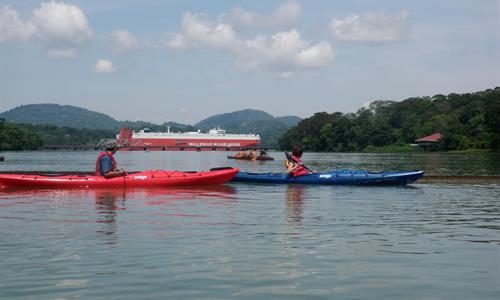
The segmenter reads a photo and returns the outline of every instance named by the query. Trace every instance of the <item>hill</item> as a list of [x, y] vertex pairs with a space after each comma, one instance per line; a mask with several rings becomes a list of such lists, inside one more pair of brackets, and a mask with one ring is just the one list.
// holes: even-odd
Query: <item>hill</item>
[[399, 147], [403, 148], [413, 142], [417, 138], [439, 132], [445, 136], [435, 147], [436, 150], [500, 149], [500, 87], [496, 88], [474, 93], [441, 95], [436, 95], [432, 97], [418, 97], [410, 98], [400, 102], [380, 100], [371, 102], [368, 108], [362, 108], [355, 114], [349, 114], [321, 112], [299, 122], [297, 126], [292, 128], [279, 140], [281, 149], [289, 149], [294, 145], [302, 145], [307, 151], [373, 151], [377, 148], [392, 147]]
[[302, 119], [302, 118], [295, 116], [283, 116], [281, 117], [277, 117], [277, 121], [278, 120], [286, 125], [290, 127], [296, 126]]
[[276, 147], [278, 143], [278, 138], [291, 127], [296, 125], [301, 119], [295, 116], [275, 117], [263, 111], [247, 109], [240, 111], [212, 116], [198, 123], [194, 126], [172, 122], [166, 122], [160, 125], [145, 121], [119, 121], [105, 114], [70, 105], [48, 104], [30, 104], [20, 106], [0, 114], [0, 119], [4, 119], [9, 123], [25, 124], [27, 128], [40, 136], [45, 144], [90, 144], [98, 142], [99, 136], [108, 138], [112, 137], [122, 127], [127, 127], [138, 130], [146, 127], [153, 131], [166, 131], [168, 127], [175, 132], [201, 130], [205, 131], [215, 127], [221, 127], [231, 133], [260, 133], [263, 145], [270, 147]]
[[54, 125], [60, 127], [82, 128], [91, 129], [115, 129], [120, 127], [120, 122], [105, 114], [92, 111], [82, 108], [74, 106], [54, 104], [31, 104], [27, 105], [22, 105], [0, 114], [0, 118], [3, 118], [9, 122], [26, 124], [45, 125]]
[[159, 125], [150, 122], [142, 121], [119, 121], [105, 114], [74, 106], [68, 105], [48, 104], [36, 104], [22, 105], [8, 111], [0, 113], [0, 118], [12, 123], [36, 125], [49, 125], [59, 127], [82, 129], [111, 130], [117, 130], [122, 127], [129, 127], [135, 129], [140, 129], [146, 127], [156, 131], [162, 131], [167, 129], [167, 126], [171, 126], [171, 130], [178, 131], [189, 130], [193, 130], [192, 126], [177, 123], [169, 122]]
[[279, 137], [287, 131], [291, 127], [296, 125], [301, 119], [298, 117], [293, 116], [281, 117], [275, 117], [270, 114], [263, 111], [250, 109], [246, 109], [239, 111], [215, 115], [201, 121], [194, 125], [195, 128], [199, 128], [203, 130], [207, 130], [211, 128], [220, 127], [227, 130], [228, 133], [258, 133], [261, 137], [263, 146], [270, 147], [277, 147]]

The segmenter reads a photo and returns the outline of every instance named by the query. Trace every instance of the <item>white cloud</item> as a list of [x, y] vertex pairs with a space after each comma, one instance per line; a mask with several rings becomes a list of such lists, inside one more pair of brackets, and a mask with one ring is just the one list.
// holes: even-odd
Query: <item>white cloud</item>
[[301, 12], [301, 6], [296, 2], [288, 2], [279, 6], [269, 15], [262, 15], [252, 11], [248, 11], [239, 7], [232, 10], [225, 19], [236, 28], [290, 28], [298, 24]]
[[330, 43], [325, 41], [313, 44], [303, 39], [297, 30], [279, 32], [271, 36], [261, 35], [251, 39], [243, 39], [238, 36], [230, 24], [218, 22], [212, 22], [207, 16], [188, 13], [183, 16], [180, 33], [175, 33], [167, 44], [169, 48], [179, 50], [198, 48], [208, 48], [232, 54], [236, 57], [236, 64], [239, 68], [248, 70], [260, 68], [281, 74], [286, 74], [283, 78], [291, 77], [292, 71], [303, 69], [327, 67], [331, 65], [336, 54]]
[[51, 1], [51, 2], [42, 3], [41, 6], [33, 11], [33, 16], [32, 21], [35, 25], [41, 38], [44, 40], [52, 42], [60, 42], [76, 44], [80, 44], [91, 39], [93, 35], [93, 31], [90, 27], [83, 11], [77, 6], [60, 2]]
[[305, 67], [314, 68], [320, 68], [325, 66], [333, 61], [335, 54], [335, 52], [332, 47], [328, 42], [322, 42], [307, 48], [301, 50], [297, 57], [297, 63]]
[[111, 51], [119, 53], [129, 52], [137, 49], [139, 44], [138, 39], [126, 30], [114, 30], [111, 35], [111, 45], [110, 47]]
[[75, 57], [77, 52], [77, 50], [75, 49], [51, 49], [53, 50], [49, 50], [46, 54], [46, 57], [50, 59], [70, 59]]
[[184, 38], [181, 34], [174, 34], [166, 44], [168, 48], [179, 50], [184, 49], [186, 46], [186, 42]]
[[112, 73], [116, 71], [116, 70], [113, 66], [111, 61], [105, 59], [101, 59], [99, 60], [98, 60], [94, 68], [94, 71], [97, 73]]
[[51, 1], [42, 3], [39, 8], [34, 9], [32, 17], [26, 21], [19, 20], [18, 12], [12, 9], [8, 6], [3, 6], [0, 10], [0, 42], [11, 41], [27, 40], [34, 37], [35, 35], [47, 43], [80, 44], [89, 40], [93, 37], [93, 32], [89, 25], [84, 13], [78, 6], [67, 4], [63, 2], [59, 2]]
[[242, 49], [243, 53], [240, 53], [241, 57], [241, 62], [251, 68], [259, 66], [284, 73], [289, 73], [291, 70], [305, 68], [317, 68], [330, 66], [333, 61], [335, 54], [333, 49], [328, 42], [323, 42], [313, 45], [309, 42], [302, 39], [299, 33], [295, 29], [287, 32], [280, 32], [270, 37], [264, 36], [259, 36], [254, 39], [246, 41], [246, 48]]
[[168, 43], [169, 48], [180, 49], [197, 46], [201, 46], [222, 49], [232, 48], [236, 46], [237, 38], [234, 31], [230, 25], [222, 23], [212, 23], [205, 15], [193, 14], [190, 12], [186, 12], [183, 16], [181, 24], [181, 34], [175, 34], [173, 38]]
[[408, 31], [408, 25], [406, 19], [409, 13], [405, 10], [403, 10], [395, 14], [381, 12], [367, 13], [360, 15], [352, 15], [342, 19], [334, 18], [331, 22], [331, 29], [334, 36], [338, 39], [343, 41], [375, 43], [391, 42], [403, 38]]
[[24, 22], [20, 20], [19, 21], [18, 12], [12, 9], [8, 6], [3, 6], [0, 10], [0, 42], [17, 41], [28, 40], [36, 31], [36, 27], [32, 23], [28, 21]]

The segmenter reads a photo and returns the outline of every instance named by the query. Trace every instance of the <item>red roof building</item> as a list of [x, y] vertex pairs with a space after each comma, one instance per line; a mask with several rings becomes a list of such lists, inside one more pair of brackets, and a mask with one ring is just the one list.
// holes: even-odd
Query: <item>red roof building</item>
[[420, 138], [415, 140], [416, 143], [423, 143], [432, 142], [436, 142], [440, 141], [443, 137], [443, 135], [439, 133], [434, 133], [434, 134]]

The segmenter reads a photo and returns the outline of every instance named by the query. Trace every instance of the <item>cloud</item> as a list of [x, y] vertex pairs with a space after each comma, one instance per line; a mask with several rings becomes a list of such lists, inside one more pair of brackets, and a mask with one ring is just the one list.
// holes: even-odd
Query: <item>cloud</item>
[[183, 49], [191, 47], [201, 46], [222, 49], [227, 49], [235, 47], [235, 43], [237, 43], [237, 38], [235, 32], [229, 24], [219, 23], [214, 23], [209, 20], [207, 16], [200, 14], [193, 14], [190, 12], [186, 12], [183, 16], [181, 23], [181, 33], [175, 34], [171, 40], [166, 44], [173, 49]]
[[84, 13], [79, 7], [74, 5], [51, 1], [51, 2], [42, 3], [41, 6], [33, 11], [33, 16], [32, 21], [35, 25], [41, 38], [48, 41], [55, 42], [65, 42], [75, 44], [80, 44], [90, 40], [93, 36], [93, 32], [89, 25]]
[[111, 61], [105, 59], [101, 59], [99, 60], [98, 60], [94, 68], [94, 71], [97, 73], [112, 73], [116, 71], [116, 70], [113, 66]]
[[8, 6], [3, 6], [0, 10], [0, 42], [19, 41], [27, 40], [33, 36], [36, 31], [36, 27], [32, 23], [28, 21], [24, 22], [19, 19], [17, 11], [13, 10]]
[[18, 16], [18, 12], [12, 9], [8, 6], [3, 6], [0, 10], [0, 42], [29, 40], [35, 36], [48, 43], [65, 44], [81, 44], [89, 40], [93, 37], [93, 32], [89, 25], [84, 13], [78, 6], [67, 4], [63, 2], [58, 2], [53, 1], [42, 3], [39, 8], [34, 9], [32, 16], [29, 20], [25, 21], [20, 20]]
[[110, 48], [112, 52], [123, 53], [133, 51], [137, 49], [139, 44], [138, 39], [126, 30], [114, 30], [111, 35], [111, 43]]
[[271, 29], [283, 28], [288, 29], [293, 27], [300, 22], [299, 21], [301, 12], [301, 6], [296, 2], [288, 2], [279, 6], [269, 15], [262, 15], [252, 11], [248, 11], [239, 7], [234, 9], [226, 16], [222, 18], [228, 20], [226, 21], [236, 28], [273, 28]]
[[330, 43], [325, 41], [313, 44], [303, 39], [297, 30], [283, 31], [270, 36], [266, 35], [260, 35], [250, 39], [244, 39], [239, 37], [230, 24], [212, 21], [206, 16], [186, 12], [182, 19], [180, 33], [175, 33], [167, 44], [169, 48], [179, 50], [205, 48], [232, 54], [236, 60], [235, 64], [241, 69], [247, 70], [260, 68], [281, 74], [286, 74], [285, 76], [277, 75], [282, 78], [291, 77], [292, 71], [297, 71], [302, 69], [327, 67], [331, 65], [336, 54]]
[[70, 59], [75, 57], [77, 52], [77, 50], [75, 49], [51, 49], [53, 50], [49, 50], [46, 54], [46, 57], [50, 59]]
[[[280, 32], [272, 36], [259, 36], [251, 40], [246, 40], [244, 49], [240, 49], [240, 64], [249, 68], [255, 68], [260, 67], [285, 74], [290, 73], [291, 70], [297, 70], [307, 68], [318, 68], [330, 66], [335, 56], [335, 52], [328, 42], [323, 42], [313, 45], [309, 42], [302, 39], [298, 31], [292, 30], [285, 32]], [[290, 77], [289, 74], [285, 77]]]
[[393, 14], [382, 12], [367, 13], [360, 15], [352, 15], [342, 19], [334, 18], [330, 24], [333, 35], [339, 40], [343, 41], [367, 43], [381, 43], [399, 40], [407, 34], [408, 30], [408, 25], [406, 19], [409, 11], [403, 10], [398, 13]]

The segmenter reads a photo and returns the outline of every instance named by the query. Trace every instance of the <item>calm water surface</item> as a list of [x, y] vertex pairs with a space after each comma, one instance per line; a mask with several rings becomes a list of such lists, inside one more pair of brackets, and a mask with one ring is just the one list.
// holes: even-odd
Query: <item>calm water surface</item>
[[[482, 185], [416, 184], [405, 187], [361, 187], [291, 186], [230, 183], [222, 186], [198, 188], [114, 190], [8, 190], [0, 192], [0, 298], [9, 299], [339, 299], [498, 299], [500, 295], [500, 185]], [[317, 170], [337, 168], [390, 169], [423, 169], [432, 174], [459, 175], [500, 175], [499, 156], [350, 154], [306, 154], [304, 160]], [[225, 152], [136, 152], [117, 154], [118, 165], [130, 170], [155, 169], [197, 170], [230, 165], [246, 171], [282, 171], [282, 160], [266, 163], [227, 161]], [[41, 152], [5, 153], [6, 161], [0, 164], [0, 170], [88, 171], [93, 169], [96, 152]], [[277, 159], [280, 153], [270, 153]]]

